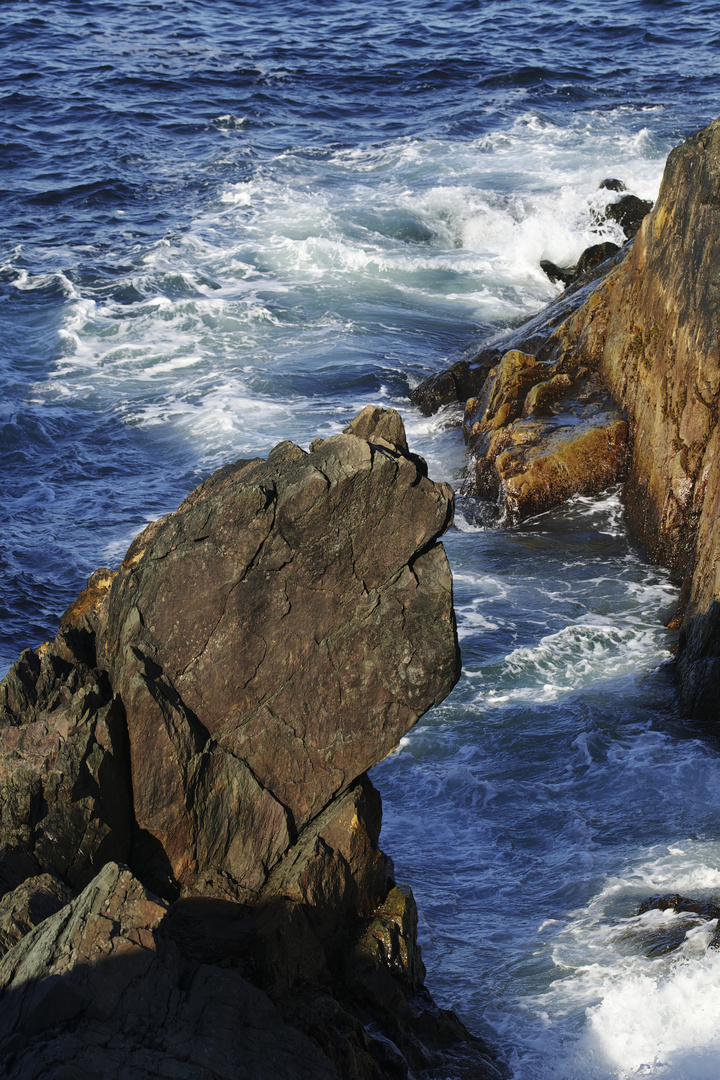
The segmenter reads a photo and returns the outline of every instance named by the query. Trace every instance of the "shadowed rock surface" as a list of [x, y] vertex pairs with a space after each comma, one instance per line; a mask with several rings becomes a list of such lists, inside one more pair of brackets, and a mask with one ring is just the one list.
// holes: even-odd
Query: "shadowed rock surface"
[[98, 571], [63, 617], [56, 640], [24, 653], [0, 686], [0, 943], [6, 951], [0, 963], [0, 1059], [7, 1076], [347, 1078], [424, 1076], [455, 1061], [458, 1076], [503, 1076], [485, 1047], [425, 993], [413, 894], [396, 886], [389, 861], [379, 848], [381, 799], [365, 774], [456, 681], [460, 670], [450, 571], [439, 537], [453, 518], [453, 490], [428, 480], [425, 462], [409, 452], [400, 415], [368, 406], [339, 437], [314, 442], [310, 453], [283, 442], [267, 458], [227, 465], [194, 491], [176, 512], [152, 524], [133, 542], [119, 572]]
[[178, 1077], [190, 1080], [221, 1077], [333, 1080], [337, 1075], [328, 1058], [304, 1035], [285, 1024], [273, 1003], [236, 970], [186, 961], [176, 943], [159, 933], [168, 905], [142, 887], [129, 870], [110, 862], [78, 898], [31, 932], [0, 961], [0, 987], [4, 993], [0, 1010], [0, 1056], [4, 1064], [2, 1075], [21, 1078], [40, 1076], [132, 1078]]
[[71, 901], [74, 895], [73, 890], [48, 873], [29, 878], [15, 889], [5, 894], [0, 901], [0, 957], [6, 952], [32, 929]]

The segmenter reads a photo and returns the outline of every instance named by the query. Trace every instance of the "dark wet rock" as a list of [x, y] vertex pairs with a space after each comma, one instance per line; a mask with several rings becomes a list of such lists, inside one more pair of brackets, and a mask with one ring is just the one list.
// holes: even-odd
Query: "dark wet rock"
[[541, 260], [540, 267], [552, 282], [561, 282], [566, 285], [572, 283], [600, 265], [620, 250], [619, 246], [611, 242], [605, 242], [600, 244], [592, 245], [584, 250], [577, 264], [573, 267], [562, 268], [548, 260]]
[[[639, 905], [638, 914], [641, 915], [651, 910], [670, 911], [682, 916], [696, 916], [696, 919], [682, 919], [675, 921], [669, 926], [654, 930], [646, 946], [645, 952], [651, 956], [664, 955], [679, 948], [685, 940], [688, 930], [697, 924], [697, 919], [711, 921], [720, 919], [720, 907], [708, 901], [697, 900], [677, 894], [657, 894], [647, 898]], [[720, 948], [720, 923], [718, 923], [708, 948]]]
[[540, 267], [549, 279], [553, 283], [559, 282], [566, 285], [573, 281], [575, 268], [571, 267], [563, 268], [554, 263], [550, 260], [540, 260]]
[[616, 202], [609, 204], [605, 207], [605, 217], [609, 220], [615, 222], [620, 225], [628, 239], [635, 236], [644, 218], [651, 210], [653, 205], [651, 201], [641, 199], [629, 193]]
[[615, 178], [607, 178], [602, 180], [598, 186], [599, 190], [605, 189], [619, 192], [627, 190], [626, 186], [623, 181]]
[[627, 452], [627, 424], [604, 389], [597, 384], [588, 368], [563, 370], [557, 365], [539, 362], [536, 357], [515, 350], [508, 352], [490, 373], [481, 396], [466, 403], [464, 429], [471, 456], [471, 470], [464, 491], [497, 501], [505, 524], [512, 524], [557, 505], [572, 494], [595, 494], [624, 477]]
[[580, 258], [576, 267], [575, 279], [577, 279], [594, 269], [600, 266], [608, 259], [617, 254], [620, 250], [620, 246], [614, 243], [608, 241], [596, 245], [592, 245], [584, 250]]
[[658, 894], [650, 896], [640, 903], [638, 914], [642, 914], [650, 910], [671, 910], [677, 913], [694, 913], [705, 919], [710, 920], [720, 918], [720, 907], [710, 902], [693, 899], [677, 894]]
[[489, 372], [508, 351], [515, 350], [535, 355], [542, 361], [552, 358], [557, 349], [556, 332], [576, 311], [582, 307], [597, 287], [598, 283], [621, 262], [625, 252], [624, 248], [607, 259], [588, 269], [580, 278], [570, 283], [562, 293], [535, 316], [515, 328], [505, 331], [489, 342], [471, 359], [459, 361], [446, 370], [428, 378], [411, 392], [410, 397], [424, 415], [431, 415], [444, 406], [456, 402], [464, 402], [481, 394]]

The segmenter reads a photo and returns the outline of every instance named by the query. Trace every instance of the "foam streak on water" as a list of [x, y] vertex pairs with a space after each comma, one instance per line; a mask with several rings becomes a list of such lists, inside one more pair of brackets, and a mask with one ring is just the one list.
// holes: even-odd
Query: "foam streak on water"
[[[3, 667], [54, 632], [59, 615], [97, 565], [116, 565], [134, 534], [148, 521], [174, 508], [198, 481], [227, 460], [265, 452], [283, 437], [301, 443], [336, 432], [368, 401], [400, 409], [412, 447], [426, 457], [432, 476], [460, 485], [466, 460], [457, 407], [423, 419], [408, 401], [411, 387], [535, 311], [557, 294], [538, 262], [572, 263], [588, 244], [621, 236], [597, 216], [615, 195], [597, 189], [602, 178], [618, 177], [639, 197], [655, 198], [669, 149], [715, 115], [719, 82], [716, 4], [668, 0], [478, 3], [474, 0], [345, 0], [319, 5], [246, 1], [78, 0], [53, 8], [38, 0], [11, 0], [3, 5], [0, 221], [0, 446], [3, 450], [0, 657]], [[646, 565], [626, 534], [617, 491], [504, 532], [492, 527], [492, 508], [464, 499], [446, 545], [453, 567], [464, 676], [456, 689], [374, 773], [386, 806], [384, 844], [418, 895], [430, 988], [506, 1051], [519, 1080], [640, 1077], [697, 1080], [717, 1074], [720, 1054], [708, 1002], [718, 963], [700, 922], [682, 929], [672, 951], [659, 955], [652, 944], [671, 916], [635, 914], [642, 895], [677, 890], [720, 899], [720, 769], [715, 746], [680, 725], [667, 672], [676, 591], [662, 572]]]

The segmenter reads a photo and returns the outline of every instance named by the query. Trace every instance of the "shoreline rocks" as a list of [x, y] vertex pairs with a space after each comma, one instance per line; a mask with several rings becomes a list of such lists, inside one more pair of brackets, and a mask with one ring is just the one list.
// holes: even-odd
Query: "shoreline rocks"
[[411, 391], [410, 398], [425, 416], [432, 415], [444, 406], [465, 402], [472, 397], [478, 397], [482, 392], [489, 372], [508, 351], [516, 350], [533, 355], [542, 363], [552, 357], [550, 345], [555, 331], [566, 322], [571, 315], [584, 305], [601, 280], [611, 272], [623, 259], [629, 247], [629, 243], [599, 264], [590, 268], [537, 314], [509, 331], [505, 331], [489, 342], [471, 359], [458, 361], [449, 368], [429, 377]]
[[669, 154], [658, 201], [641, 226], [627, 259], [607, 277], [588, 303], [571, 317], [557, 335], [559, 350], [595, 359], [600, 375], [629, 419], [632, 449], [624, 495], [629, 524], [652, 560], [669, 567], [682, 586], [681, 603], [684, 615], [677, 666], [682, 711], [707, 721], [720, 721], [720, 644], [717, 621], [720, 580], [718, 576], [720, 469], [717, 422], [720, 366], [717, 288], [720, 266], [717, 238], [720, 234], [720, 121], [715, 121]]
[[494, 500], [501, 510], [503, 524], [509, 525], [549, 509], [573, 494], [595, 495], [624, 477], [627, 453], [627, 424], [609, 395], [586, 366], [538, 362], [537, 357], [513, 349], [489, 372], [482, 395], [466, 402], [463, 427], [470, 454], [471, 472], [463, 491]]
[[425, 1074], [451, 1056], [468, 1078], [505, 1075], [486, 1047], [426, 995], [413, 895], [395, 884], [391, 863], [378, 847], [382, 804], [366, 773], [457, 680], [460, 670], [450, 570], [439, 538], [453, 518], [453, 492], [429, 480], [424, 460], [409, 452], [399, 414], [368, 407], [337, 437], [313, 442], [310, 453], [283, 442], [267, 458], [226, 465], [191, 494], [176, 512], [152, 524], [133, 542], [119, 572], [98, 571], [63, 617], [55, 641], [23, 653], [0, 688], [0, 962], [2, 1075], [22, 1077], [64, 1067], [67, 1075], [290, 1078], [306, 1076], [369, 1080]]
[[[535, 364], [545, 365], [547, 393], [554, 394], [553, 378], [586, 368], [595, 386], [609, 393], [628, 429], [627, 474], [623, 494], [629, 525], [651, 560], [667, 567], [682, 586], [680, 607], [683, 618], [676, 667], [682, 712], [712, 724], [720, 721], [720, 463], [718, 426], [720, 383], [720, 333], [717, 290], [720, 273], [720, 121], [716, 120], [670, 153], [658, 199], [650, 212], [633, 207], [642, 217], [635, 239], [586, 277], [569, 286], [559, 298], [524, 325], [485, 347], [473, 361], [464, 361], [422, 383], [410, 396], [426, 414], [454, 401], [467, 401], [465, 429], [473, 456], [469, 491], [504, 492], [504, 451], [523, 442], [520, 419], [511, 420], [504, 441], [492, 432], [500, 414], [480, 410], [492, 391], [489, 373], [497, 380], [502, 358], [512, 349], [531, 355]], [[583, 469], [578, 480], [556, 488], [558, 498], [528, 502], [545, 508], [583, 487]], [[528, 397], [526, 386], [513, 407], [518, 418]], [[522, 513], [508, 504], [506, 521], [518, 520]], [[623, 468], [608, 470], [608, 482], [623, 477]], [[513, 448], [510, 468], [519, 455], [525, 472], [529, 463]], [[492, 483], [472, 478], [494, 473]], [[609, 445], [605, 461], [615, 456]]]

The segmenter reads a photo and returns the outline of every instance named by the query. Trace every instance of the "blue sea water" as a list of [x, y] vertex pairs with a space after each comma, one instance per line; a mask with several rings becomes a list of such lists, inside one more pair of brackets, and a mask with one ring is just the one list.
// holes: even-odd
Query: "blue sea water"
[[[0, 6], [0, 169], [0, 427], [2, 506], [0, 665], [53, 634], [60, 614], [98, 565], [115, 565], [144, 523], [176, 507], [191, 487], [219, 465], [291, 437], [305, 447], [315, 435], [336, 432], [368, 401], [397, 407], [434, 477], [461, 485], [465, 451], [455, 408], [425, 420], [408, 401], [410, 388], [544, 305], [557, 291], [538, 268], [541, 257], [568, 264], [590, 243], [618, 237], [612, 226], [594, 232], [602, 178], [616, 175], [641, 197], [655, 197], [668, 150], [720, 113], [720, 4], [682, 0], [507, 0], [257, 2], [20, 0]], [[501, 1049], [519, 1080], [641, 1077], [702, 1080], [720, 1071], [716, 999], [720, 957], [704, 952], [709, 932], [698, 922], [674, 952], [656, 957], [646, 943], [673, 915], [635, 915], [639, 898], [658, 890], [717, 896], [720, 887], [720, 766], [717, 747], [679, 721], [666, 668], [675, 589], [662, 570], [648, 566], [626, 532], [618, 491], [505, 531], [482, 526], [477, 505], [463, 501], [446, 546], [453, 567], [464, 662], [462, 682], [372, 774], [385, 799], [384, 845], [418, 897], [429, 988]]]

